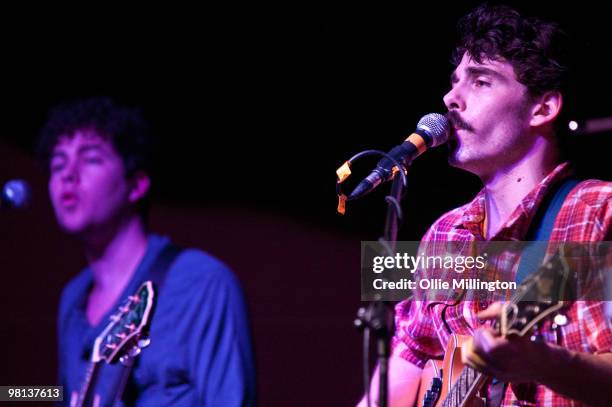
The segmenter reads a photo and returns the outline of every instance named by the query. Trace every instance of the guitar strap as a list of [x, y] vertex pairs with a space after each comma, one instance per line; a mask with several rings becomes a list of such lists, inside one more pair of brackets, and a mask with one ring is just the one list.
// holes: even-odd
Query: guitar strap
[[[549, 241], [555, 221], [564, 201], [570, 192], [581, 180], [574, 178], [569, 178], [562, 181], [547, 194], [536, 212], [525, 237], [525, 241], [534, 241], [526, 246], [520, 260], [515, 280], [519, 284], [531, 273], [539, 268], [543, 261], [546, 253], [547, 244], [542, 242]], [[487, 399], [487, 407], [497, 407], [501, 405], [507, 385], [506, 383], [493, 379], [489, 387], [489, 391]], [[528, 384], [517, 386], [513, 385], [513, 390], [518, 399], [533, 401], [535, 394], [535, 386]]]
[[156, 291], [159, 292], [163, 286], [170, 267], [183, 250], [182, 248], [171, 243], [169, 243], [161, 250], [156, 259], [154, 264], [151, 267], [146, 280], [151, 280], [156, 288]]
[[[169, 243], [162, 249], [151, 266], [148, 273], [144, 277], [143, 281], [138, 283], [140, 284], [145, 281], [152, 281], [154, 288], [157, 302], [169, 270], [171, 266], [182, 251], [182, 248], [171, 243]], [[127, 366], [123, 365], [116, 379], [117, 384], [115, 388], [117, 389], [115, 398], [110, 406], [122, 405], [118, 402], [121, 400], [127, 405], [135, 405], [136, 394], [134, 386], [130, 386], [130, 374], [134, 365], [133, 363]], [[155, 313], [153, 313], [152, 321], [155, 317]]]
[[[556, 218], [568, 194], [581, 181], [573, 178], [568, 178], [560, 183], [556, 188], [547, 195], [535, 214], [524, 240], [538, 242], [549, 241]], [[543, 262], [546, 251], [547, 245], [542, 243], [533, 243], [526, 246], [520, 261], [516, 276], [516, 281], [518, 285], [532, 272], [538, 269]]]

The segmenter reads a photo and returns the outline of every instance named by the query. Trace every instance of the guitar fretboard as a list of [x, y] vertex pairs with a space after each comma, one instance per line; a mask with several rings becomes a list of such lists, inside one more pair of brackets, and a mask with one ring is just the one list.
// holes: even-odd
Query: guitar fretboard
[[448, 394], [441, 407], [459, 407], [465, 402], [466, 398], [470, 397], [477, 391], [484, 380], [484, 376], [480, 373], [469, 367], [465, 366], [462, 370], [459, 377], [448, 393]]
[[84, 381], [82, 387], [79, 392], [75, 405], [70, 407], [82, 407], [91, 404], [94, 390], [92, 384], [96, 382], [100, 364], [96, 362], [89, 362]]

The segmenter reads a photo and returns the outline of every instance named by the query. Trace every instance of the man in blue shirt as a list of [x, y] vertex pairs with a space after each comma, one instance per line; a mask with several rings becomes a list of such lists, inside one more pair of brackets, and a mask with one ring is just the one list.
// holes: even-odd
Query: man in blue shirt
[[[74, 401], [84, 379], [94, 340], [108, 323], [110, 315], [137, 289], [141, 282], [150, 278], [159, 255], [170, 243], [168, 239], [148, 232], [146, 223], [151, 167], [148, 127], [137, 110], [119, 106], [108, 98], [92, 98], [59, 107], [52, 111], [41, 134], [41, 151], [50, 171], [49, 194], [60, 227], [80, 240], [89, 266], [67, 284], [62, 294], [58, 319], [60, 379], [66, 402]], [[150, 328], [151, 344], [138, 356], [121, 403], [127, 405], [152, 406], [253, 406], [255, 398], [254, 368], [245, 301], [237, 280], [224, 264], [202, 251], [189, 249], [181, 252], [167, 268]], [[111, 405], [119, 366], [105, 365], [94, 383], [101, 405]]]

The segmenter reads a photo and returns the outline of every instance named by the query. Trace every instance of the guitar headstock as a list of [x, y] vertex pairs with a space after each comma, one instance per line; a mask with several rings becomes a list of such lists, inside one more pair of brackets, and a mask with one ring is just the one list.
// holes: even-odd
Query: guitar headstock
[[98, 362], [103, 360], [111, 364], [122, 358], [134, 357], [140, 352], [141, 348], [148, 345], [148, 329], [154, 305], [155, 294], [152, 282], [147, 280], [138, 289], [134, 295], [130, 296], [124, 304], [119, 308], [117, 313], [111, 316], [111, 321], [100, 335], [95, 340], [92, 353], [92, 362]]
[[565, 301], [576, 298], [575, 293], [575, 278], [562, 245], [555, 255], [533, 273], [518, 287], [517, 291], [510, 302], [505, 304], [502, 311], [500, 323], [501, 334], [505, 336], [511, 334], [522, 336], [527, 334], [542, 321], [565, 306]]

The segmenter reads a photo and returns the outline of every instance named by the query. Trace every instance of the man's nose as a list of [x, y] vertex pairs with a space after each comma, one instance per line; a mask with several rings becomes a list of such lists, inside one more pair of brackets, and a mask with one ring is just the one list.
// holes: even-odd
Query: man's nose
[[444, 103], [449, 111], [454, 110], [458, 110], [463, 111], [465, 108], [465, 104], [464, 100], [459, 91], [459, 87], [453, 87], [443, 98]]
[[66, 183], [74, 183], [78, 182], [80, 178], [79, 173], [78, 164], [76, 161], [68, 162], [62, 172], [61, 177], [62, 181]]

